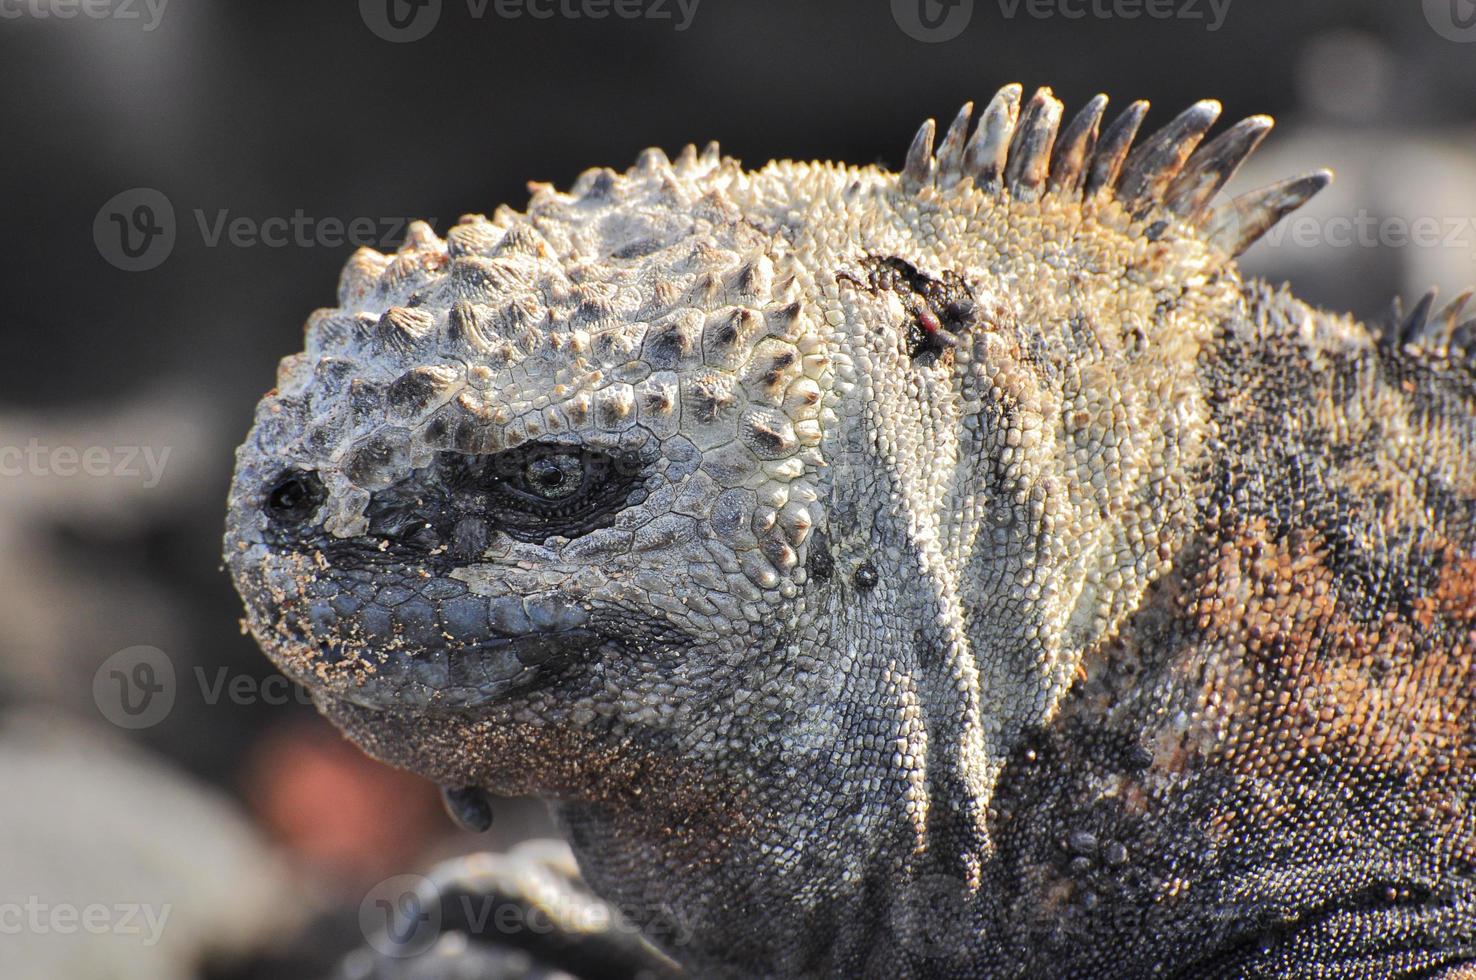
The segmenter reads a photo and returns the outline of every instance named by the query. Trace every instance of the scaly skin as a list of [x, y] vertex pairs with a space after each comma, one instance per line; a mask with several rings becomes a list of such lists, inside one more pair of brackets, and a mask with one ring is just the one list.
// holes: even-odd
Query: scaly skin
[[1476, 382], [1462, 346], [1476, 330], [1442, 331], [1424, 310], [1387, 337], [1240, 278], [1233, 256], [1325, 181], [1316, 175], [1211, 211], [1214, 195], [1270, 125], [1252, 118], [1190, 156], [1218, 109], [1197, 105], [1123, 160], [1142, 108], [1098, 137], [1099, 100], [1058, 134], [1060, 105], [1043, 90], [1022, 110], [1014, 86], [996, 96], [971, 142], [966, 112], [934, 155], [927, 126], [902, 171], [781, 162], [750, 173], [715, 153], [646, 154], [630, 172], [589, 171], [568, 194], [538, 186], [526, 212], [466, 217], [443, 240], [418, 224], [396, 256], [360, 251], [344, 270], [338, 306], [309, 320], [305, 352], [285, 359], [237, 461], [225, 550], [255, 635], [270, 655], [369, 753], [452, 787], [548, 797], [592, 888], [662, 937], [686, 937], [665, 947], [696, 976], [1429, 976], [1476, 956], [1476, 825], [1471, 804], [1476, 606]]

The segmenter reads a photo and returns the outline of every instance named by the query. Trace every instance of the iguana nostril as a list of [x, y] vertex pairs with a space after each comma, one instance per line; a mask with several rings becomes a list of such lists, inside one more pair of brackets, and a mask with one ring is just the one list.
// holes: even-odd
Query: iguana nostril
[[308, 519], [322, 503], [326, 496], [322, 482], [314, 472], [289, 471], [281, 476], [267, 492], [265, 502], [265, 510], [273, 519], [285, 524], [298, 524]]

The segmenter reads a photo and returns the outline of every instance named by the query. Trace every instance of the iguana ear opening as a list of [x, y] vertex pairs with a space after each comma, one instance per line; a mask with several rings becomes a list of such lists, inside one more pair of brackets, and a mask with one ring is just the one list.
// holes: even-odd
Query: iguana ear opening
[[1244, 252], [1287, 214], [1298, 208], [1332, 180], [1331, 171], [1314, 171], [1215, 205], [1220, 192], [1268, 134], [1274, 122], [1263, 114], [1244, 119], [1201, 147], [1200, 143], [1221, 114], [1221, 104], [1212, 100], [1197, 102], [1155, 133], [1134, 145], [1148, 102], [1134, 102], [1103, 132], [1100, 127], [1108, 98], [1098, 94], [1062, 129], [1063, 106], [1047, 86], [1038, 90], [1027, 104], [1021, 105], [1022, 86], [1012, 83], [995, 94], [970, 135], [974, 105], [964, 104], [934, 154], [936, 123], [925, 121], [911, 144], [901, 175], [903, 189], [915, 194], [926, 188], [946, 190], [968, 178], [976, 187], [1028, 202], [1047, 194], [1079, 198], [1084, 202], [1114, 199], [1142, 221], [1157, 215], [1186, 222], [1205, 239], [1232, 257]]

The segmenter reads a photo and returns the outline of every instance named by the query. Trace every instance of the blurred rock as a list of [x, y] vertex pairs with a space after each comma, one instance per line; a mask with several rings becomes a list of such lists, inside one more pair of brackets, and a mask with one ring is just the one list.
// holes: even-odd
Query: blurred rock
[[91, 710], [91, 676], [98, 663], [117, 650], [140, 642], [175, 650], [185, 647], [178, 596], [160, 587], [139, 567], [149, 560], [143, 545], [155, 529], [185, 522], [196, 505], [202, 473], [230, 452], [213, 425], [210, 406], [176, 388], [151, 394], [129, 404], [44, 413], [0, 412], [0, 620], [7, 626], [0, 638], [0, 687], [9, 688], [13, 697]]
[[303, 903], [293, 894], [286, 871], [233, 805], [104, 733], [35, 713], [13, 713], [0, 719], [0, 825], [5, 830], [0, 862], [0, 975], [9, 980], [187, 980], [198, 975], [205, 961], [238, 958], [269, 943], [301, 920]]

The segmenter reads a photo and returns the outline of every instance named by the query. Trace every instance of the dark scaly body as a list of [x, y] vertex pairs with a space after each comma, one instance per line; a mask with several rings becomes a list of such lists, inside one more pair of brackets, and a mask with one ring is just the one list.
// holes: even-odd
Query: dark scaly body
[[1463, 357], [1406, 348], [1264, 288], [1253, 291], [1247, 321], [1231, 325], [1201, 364], [1219, 428], [1204, 477], [1202, 525], [1121, 630], [1087, 654], [1080, 678], [1053, 723], [1030, 733], [1005, 770], [996, 797], [999, 856], [990, 885], [1016, 899], [1002, 904], [1000, 928], [1031, 973], [1061, 976], [1453, 976], [1476, 952], [1476, 512], [1476, 378]]

